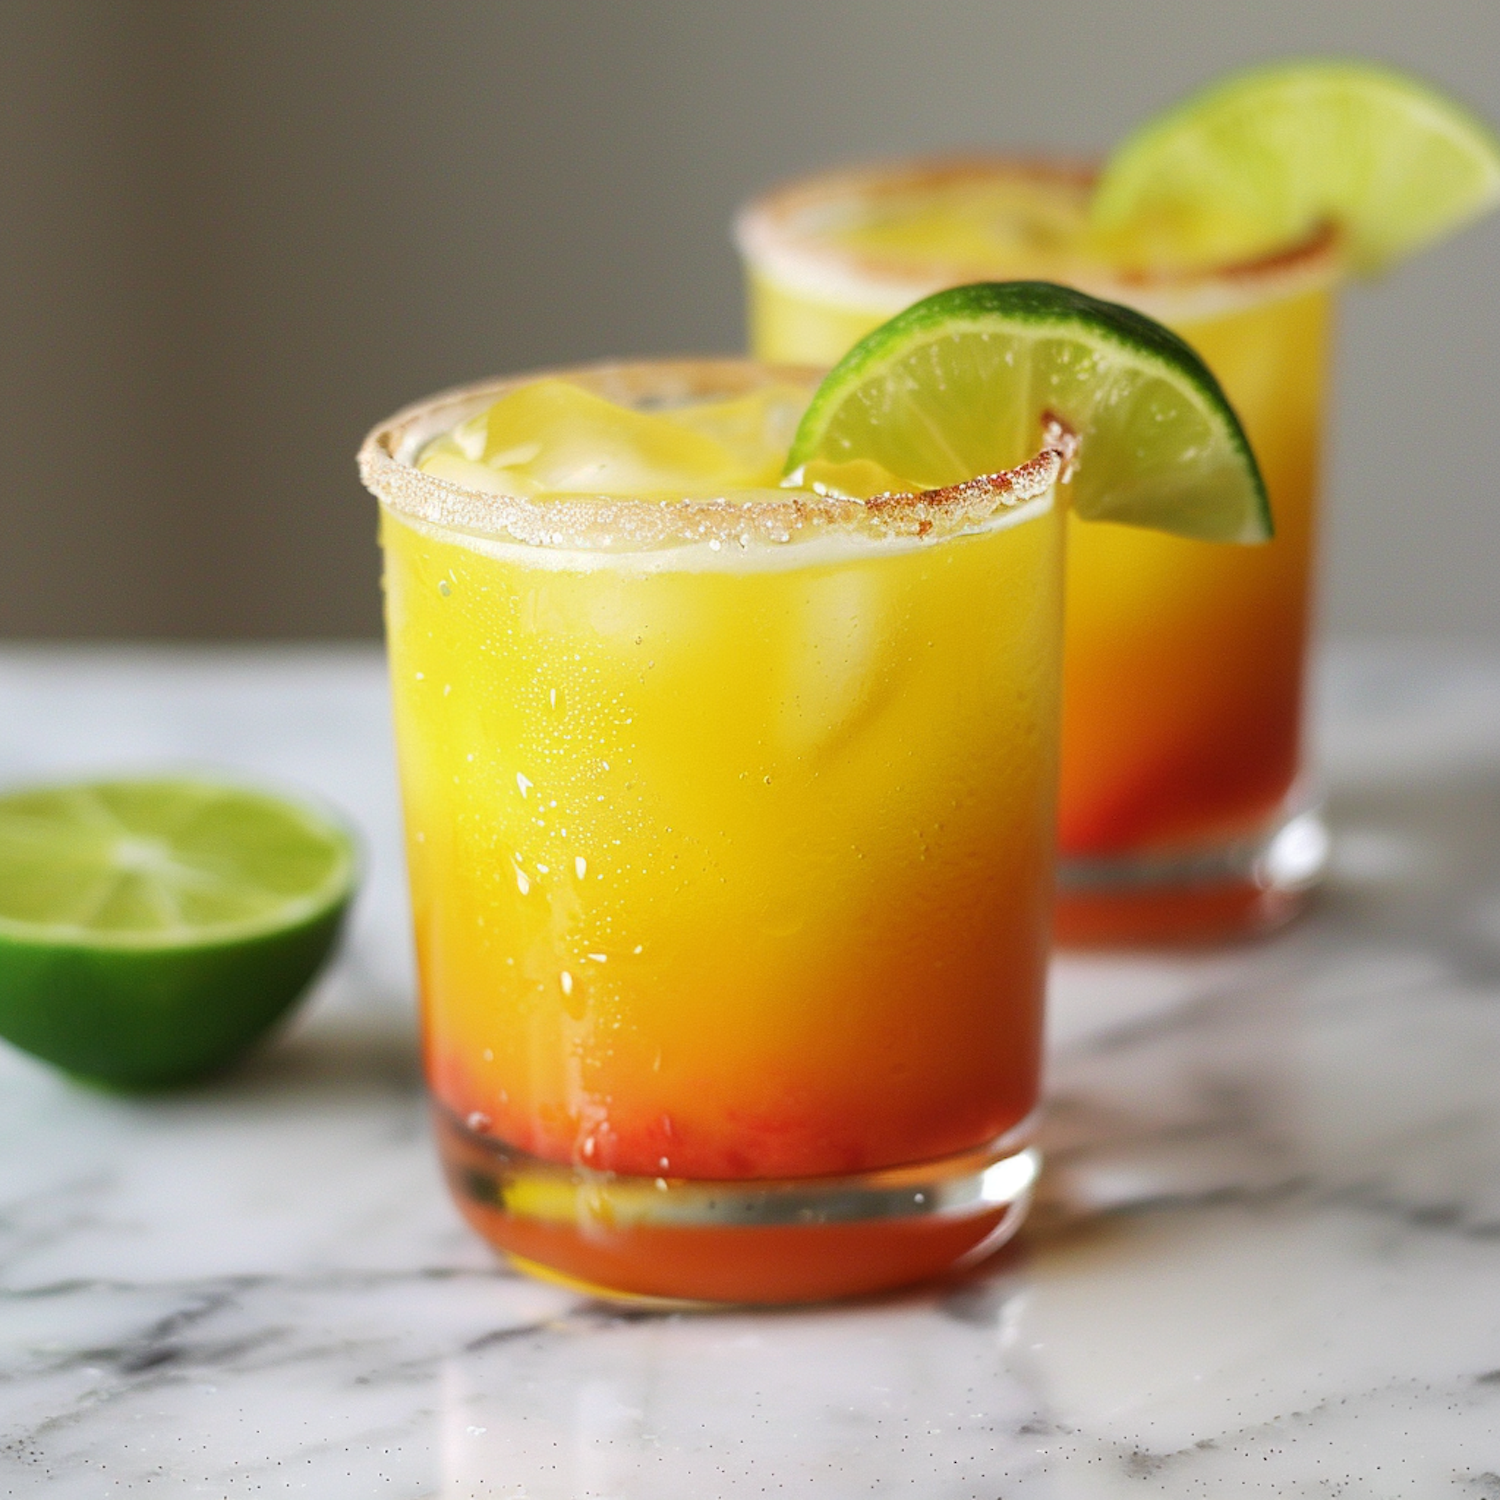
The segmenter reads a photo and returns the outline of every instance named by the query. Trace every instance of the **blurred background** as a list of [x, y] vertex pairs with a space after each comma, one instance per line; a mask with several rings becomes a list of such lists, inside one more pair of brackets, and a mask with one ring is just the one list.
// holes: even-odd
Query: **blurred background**
[[[754, 4], [589, 0], [0, 0], [6, 43], [0, 57], [0, 375], [7, 475], [0, 493], [0, 634], [11, 639], [105, 637], [200, 639], [374, 636], [379, 624], [373, 502], [357, 486], [352, 453], [374, 419], [436, 387], [532, 365], [621, 354], [734, 349], [743, 341], [739, 280], [727, 226], [737, 202], [781, 177], [844, 160], [980, 144], [1099, 152], [1136, 121], [1224, 69], [1288, 52], [1363, 53], [1421, 72], [1500, 122], [1500, 6], [1493, 0], [1259, 0], [755, 0]], [[1497, 367], [1500, 353], [1500, 222], [1491, 221], [1344, 301], [1322, 617], [1333, 633], [1500, 636]]]

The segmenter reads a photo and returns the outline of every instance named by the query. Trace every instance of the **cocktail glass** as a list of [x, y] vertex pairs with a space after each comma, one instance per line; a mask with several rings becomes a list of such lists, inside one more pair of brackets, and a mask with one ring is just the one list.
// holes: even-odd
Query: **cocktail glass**
[[[695, 499], [484, 495], [416, 468], [423, 446], [520, 383], [499, 381], [412, 406], [373, 431], [360, 454], [365, 481], [381, 500], [388, 639], [427, 1059], [441, 1154], [460, 1210], [493, 1244], [530, 1268], [617, 1294], [769, 1303], [849, 1295], [917, 1279], [989, 1250], [1020, 1223], [1034, 1175], [1041, 1011], [1052, 893], [1063, 520], [1053, 492], [1063, 457], [1052, 448], [993, 484], [988, 499], [870, 505], [781, 488]], [[799, 410], [815, 378], [737, 360], [595, 366], [566, 377], [618, 403], [656, 410], [793, 382]]]
[[1214, 370], [1249, 433], [1270, 493], [1277, 537], [1266, 546], [1228, 548], [1129, 527], [1069, 525], [1056, 933], [1063, 942], [1128, 942], [1208, 938], [1272, 927], [1294, 914], [1322, 869], [1328, 845], [1302, 751], [1302, 712], [1332, 296], [1339, 274], [1338, 245], [1327, 231], [1264, 260], [1191, 273], [1143, 275], [1089, 256], [1083, 233], [1093, 173], [1087, 168], [974, 157], [838, 172], [796, 183], [752, 203], [739, 218], [736, 235], [747, 265], [752, 347], [761, 358], [829, 362], [901, 308], [940, 288], [988, 277], [1054, 280], [1136, 308], [1181, 332]]

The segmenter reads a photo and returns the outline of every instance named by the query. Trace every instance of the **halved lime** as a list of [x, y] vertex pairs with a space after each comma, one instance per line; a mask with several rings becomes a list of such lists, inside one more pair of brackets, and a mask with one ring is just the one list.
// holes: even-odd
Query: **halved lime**
[[1070, 504], [1084, 519], [1116, 521], [1206, 540], [1260, 542], [1273, 530], [1264, 485], [1239, 422], [1209, 368], [1181, 338], [1135, 311], [1047, 282], [974, 283], [940, 292], [911, 306], [861, 340], [826, 377], [805, 413], [789, 453], [786, 470], [806, 483], [865, 469], [893, 477], [905, 488], [933, 489], [1009, 468], [1036, 453], [1048, 414], [1061, 419], [1079, 438]]
[[1373, 273], [1460, 228], [1500, 203], [1500, 143], [1487, 126], [1446, 95], [1403, 74], [1362, 61], [1294, 60], [1243, 72], [1210, 87], [1140, 127], [1117, 148], [1106, 164], [1091, 207], [1093, 229], [1122, 256], [1184, 264], [1226, 263], [1294, 246], [1327, 222], [1340, 231], [1351, 270]]
[[41, 787], [0, 796], [0, 1036], [69, 1072], [127, 1088], [182, 1083], [224, 1067], [267, 1029], [304, 991], [336, 940], [355, 882], [356, 864], [350, 835], [324, 814], [265, 793], [205, 779], [157, 779]]

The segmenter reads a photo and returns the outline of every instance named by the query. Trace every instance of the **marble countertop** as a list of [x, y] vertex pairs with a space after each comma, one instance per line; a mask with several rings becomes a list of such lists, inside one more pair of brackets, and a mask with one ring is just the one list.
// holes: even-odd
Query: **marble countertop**
[[372, 650], [7, 650], [0, 652], [0, 782], [105, 768], [211, 763], [314, 790], [346, 808], [366, 832], [370, 874], [345, 953], [293, 1027], [238, 1074], [209, 1089], [138, 1101], [89, 1091], [0, 1046], [0, 1495], [419, 1497], [525, 1500], [734, 1500], [744, 1496], [1087, 1500], [1115, 1496], [1500, 1497], [1500, 655], [1393, 646], [1335, 652], [1323, 672], [1318, 720], [1336, 838], [1333, 881], [1315, 913], [1275, 941], [1199, 955], [1063, 958], [1054, 971], [1046, 1190], [1030, 1231], [968, 1282], [869, 1304], [780, 1314], [621, 1314], [501, 1269], [448, 1206], [429, 1144], [414, 1049], [410, 966], [381, 661]]

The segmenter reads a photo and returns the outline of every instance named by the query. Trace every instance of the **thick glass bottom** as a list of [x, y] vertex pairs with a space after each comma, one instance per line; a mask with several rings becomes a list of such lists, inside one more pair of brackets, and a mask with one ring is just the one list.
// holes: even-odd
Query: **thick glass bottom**
[[1282, 812], [1255, 833], [1218, 846], [1180, 853], [1060, 859], [1054, 933], [1057, 943], [1072, 947], [1159, 945], [1218, 941], [1262, 934], [1287, 923], [1303, 909], [1326, 867], [1330, 839], [1318, 808], [1299, 803], [1296, 809]]
[[922, 1280], [984, 1256], [1015, 1232], [1024, 1217], [1039, 1166], [1032, 1117], [988, 1146], [936, 1161], [842, 1177], [728, 1181], [629, 1177], [547, 1162], [475, 1133], [440, 1106], [434, 1110], [439, 1150], [458, 1208], [483, 1237], [526, 1270], [560, 1279], [597, 1295], [706, 1303], [773, 1304], [820, 1301], [871, 1293]]

